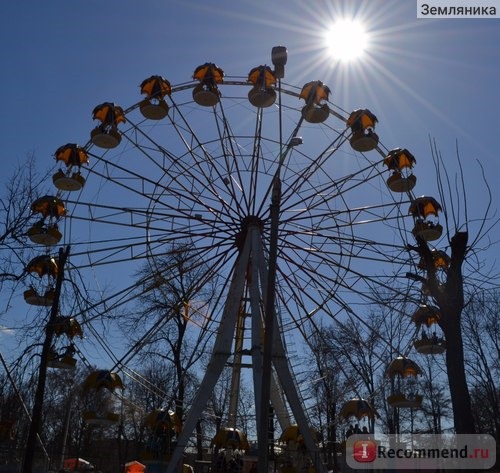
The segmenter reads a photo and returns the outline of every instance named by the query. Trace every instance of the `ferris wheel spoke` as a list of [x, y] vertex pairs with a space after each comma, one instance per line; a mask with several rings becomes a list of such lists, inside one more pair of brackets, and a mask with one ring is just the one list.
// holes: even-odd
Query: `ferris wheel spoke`
[[261, 108], [256, 115], [255, 132], [255, 137], [253, 145], [251, 166], [250, 171], [250, 181], [248, 185], [249, 186], [251, 207], [249, 205], [248, 209], [251, 214], [256, 214], [257, 210], [257, 205], [258, 187], [260, 183], [258, 178], [261, 164], [262, 166], [262, 159], [258, 159], [258, 157], [262, 156], [262, 148], [263, 144], [262, 141], [263, 111]]
[[[280, 275], [281, 281], [279, 285], [278, 294], [280, 302], [282, 307], [293, 308], [292, 310], [288, 309], [287, 312], [290, 316], [291, 322], [282, 321], [282, 329], [284, 333], [297, 329], [307, 339], [307, 333], [306, 324], [316, 328], [315, 315], [331, 310], [331, 306], [328, 305], [332, 298], [331, 290], [325, 290], [322, 294], [318, 289], [316, 284], [307, 283], [308, 279], [300, 275], [287, 272]], [[343, 309], [338, 308], [338, 314], [341, 314]]]
[[[283, 193], [282, 198], [284, 202], [291, 196], [295, 194], [299, 194], [304, 187], [309, 188], [310, 193], [308, 197], [314, 196], [318, 192], [322, 191], [313, 185], [317, 181], [316, 177], [319, 173], [324, 174], [323, 168], [328, 160], [337, 152], [339, 144], [345, 138], [340, 133], [336, 138], [323, 149], [318, 152], [312, 157], [297, 151], [298, 156], [301, 161], [305, 160], [308, 164], [304, 166], [303, 162], [299, 168], [295, 163], [298, 160], [292, 159], [295, 147], [284, 167], [283, 177], [288, 183], [287, 187]], [[330, 187], [329, 182], [325, 186]]]
[[[319, 287], [319, 291], [329, 291], [332, 295], [335, 287], [349, 289], [355, 293], [372, 302], [377, 302], [377, 299], [368, 290], [370, 285], [377, 287], [395, 295], [401, 295], [398, 289], [394, 289], [393, 285], [386, 283], [378, 276], [374, 275], [370, 276], [367, 272], [366, 266], [368, 262], [375, 263], [386, 262], [390, 261], [390, 258], [371, 258], [365, 255], [361, 256], [353, 253], [354, 252], [333, 254], [334, 258], [329, 260], [330, 253], [324, 249], [318, 251], [310, 252], [314, 255], [320, 255], [316, 261], [304, 256], [304, 250], [299, 248], [296, 257], [287, 254], [286, 262], [289, 267], [289, 271], [293, 278], [300, 278], [295, 283], [297, 287], [304, 287], [306, 291], [309, 286], [304, 283], [308, 280], [308, 275], [313, 274], [315, 275], [312, 287]], [[359, 259], [359, 266], [364, 265], [364, 272], [354, 269], [356, 259]], [[365, 286], [361, 289], [357, 289], [357, 284], [361, 282]], [[343, 258], [350, 262], [347, 265], [341, 262]], [[305, 261], [299, 265], [297, 261]], [[349, 282], [346, 282], [346, 278], [349, 278]]]
[[[115, 169], [119, 172], [121, 177], [109, 172], [105, 175], [100, 174], [95, 170], [92, 172], [109, 181], [111, 178], [113, 183], [120, 186], [148, 202], [162, 205], [172, 210], [183, 211], [177, 206], [169, 205], [168, 200], [164, 196], [170, 196], [182, 201], [184, 207], [191, 202], [192, 206], [185, 213], [186, 218], [192, 214], [192, 208], [198, 207], [201, 212], [203, 210], [208, 211], [215, 206], [220, 204], [220, 196], [216, 193], [206, 193], [204, 187], [208, 181], [203, 177], [198, 179], [187, 166], [183, 165], [176, 175], [169, 175], [163, 171], [162, 177], [166, 175], [167, 179], [159, 178], [160, 179], [144, 178], [139, 171], [135, 172], [128, 168], [111, 161], [99, 158], [105, 165], [106, 169]], [[130, 182], [139, 182], [140, 185], [134, 187], [130, 185]], [[202, 201], [199, 197], [202, 193], [204, 197]], [[222, 206], [222, 209], [228, 209], [228, 206]], [[197, 185], [200, 190], [195, 190]]]
[[[308, 228], [313, 231], [321, 231], [325, 232], [329, 231], [340, 232], [342, 229], [347, 230], [351, 233], [355, 227], [378, 223], [383, 223], [387, 224], [393, 221], [400, 223], [401, 215], [390, 215], [391, 206], [387, 204], [373, 205], [358, 207], [354, 207], [343, 209], [333, 208], [329, 208], [329, 203], [325, 200], [325, 208], [314, 212], [306, 208], [297, 208], [287, 212], [287, 219], [283, 219], [285, 223], [296, 226], [298, 228]], [[311, 225], [311, 220], [316, 222]]]
[[[212, 185], [216, 181], [205, 173], [201, 167], [193, 168], [191, 161], [184, 158], [189, 157], [194, 158], [194, 162], [200, 162], [200, 158], [196, 158], [196, 148], [188, 148], [183, 155], [173, 157], [172, 153], [160, 146], [150, 138], [150, 146], [145, 153], [144, 145], [134, 142], [134, 146], [139, 152], [148, 156], [152, 162], [157, 162], [150, 155], [154, 149], [162, 161], [160, 178], [148, 179], [143, 177], [143, 171], [139, 170], [135, 172], [125, 166], [121, 166], [114, 162], [103, 160], [107, 167], [119, 170], [123, 174], [123, 178], [113, 175], [112, 180], [125, 188], [137, 193], [144, 197], [149, 197], [150, 201], [158, 204], [162, 203], [166, 204], [166, 199], [160, 199], [163, 195], [174, 196], [186, 202], [192, 202], [196, 206], [207, 209], [211, 208], [210, 202], [220, 207], [219, 212], [230, 207], [221, 199], [221, 190]], [[141, 187], [134, 188], [127, 183], [134, 178], [140, 179]], [[204, 150], [202, 158], [207, 156], [206, 150]], [[203, 192], [204, 200], [198, 198]], [[169, 160], [168, 166], [165, 165], [165, 159]], [[100, 176], [110, 179], [110, 176]]]
[[[227, 116], [224, 111], [224, 107], [220, 103], [220, 111], [221, 115], [220, 119], [216, 121], [217, 129], [224, 156], [224, 163], [226, 167], [226, 174], [223, 179], [228, 185], [233, 196], [240, 195], [240, 199], [236, 200], [239, 206], [238, 210], [240, 214], [248, 213], [252, 205], [255, 206], [255, 185], [259, 162], [256, 151], [261, 138], [261, 131], [259, 125], [261, 123], [261, 114], [257, 114], [254, 141], [251, 152], [242, 153], [246, 149], [232, 130]], [[251, 170], [249, 182], [246, 182], [243, 176], [243, 171]], [[250, 167], [245, 167], [245, 161], [248, 161], [247, 156], [250, 156]], [[248, 186], [248, 192], [243, 192], [244, 186]], [[255, 165], [257, 168], [257, 173], [254, 169]]]
[[[362, 184], [366, 184], [370, 180], [379, 177], [378, 172], [368, 176], [364, 175], [359, 179], [355, 179], [355, 175], [332, 181], [327, 181], [322, 187], [316, 186], [307, 193], [295, 189], [294, 193], [290, 193], [288, 198], [284, 198], [282, 209], [285, 211], [291, 210], [295, 207], [299, 209], [302, 208], [302, 212], [309, 212], [323, 205], [330, 209], [330, 202], [335, 203], [338, 209], [337, 199], [344, 203], [344, 209], [349, 212], [350, 206], [346, 200], [346, 195], [350, 192], [354, 192], [354, 190]], [[295, 214], [300, 216], [300, 211]], [[369, 168], [374, 169], [374, 165]], [[332, 212], [337, 212], [337, 210], [332, 210]]]
[[[200, 159], [195, 159], [195, 167], [199, 172], [202, 178], [201, 182], [203, 186], [212, 185], [217, 182], [225, 184], [220, 190], [227, 194], [226, 186], [229, 186], [231, 199], [229, 203], [222, 202], [230, 208], [232, 204], [236, 204], [238, 211], [242, 211], [241, 203], [236, 197], [235, 180], [230, 178], [234, 170], [238, 171], [238, 162], [234, 147], [233, 138], [224, 115], [220, 116], [215, 109], [212, 113], [213, 122], [215, 125], [217, 140], [203, 142], [198, 133], [192, 128], [183, 114], [179, 111], [179, 115], [182, 119], [182, 128], [177, 125], [177, 122], [172, 122], [174, 127], [177, 131], [179, 137], [184, 144], [188, 152], [193, 148], [201, 150]], [[216, 153], [210, 149], [214, 146], [217, 151]], [[219, 196], [217, 191], [213, 190], [214, 195]], [[201, 125], [206, 126], [206, 120]], [[246, 197], [241, 193], [241, 198]]]

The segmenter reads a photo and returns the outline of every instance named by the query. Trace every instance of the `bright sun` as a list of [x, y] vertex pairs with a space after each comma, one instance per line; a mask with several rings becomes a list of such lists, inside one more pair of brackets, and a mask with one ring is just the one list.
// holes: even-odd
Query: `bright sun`
[[340, 61], [350, 61], [361, 57], [366, 49], [368, 44], [368, 35], [362, 23], [356, 20], [343, 19], [335, 22], [325, 34], [325, 43], [331, 57]]

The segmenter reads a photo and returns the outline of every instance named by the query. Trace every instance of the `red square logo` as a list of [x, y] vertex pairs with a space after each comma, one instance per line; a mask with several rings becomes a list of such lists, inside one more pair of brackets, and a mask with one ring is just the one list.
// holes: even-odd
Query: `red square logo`
[[372, 440], [356, 440], [353, 445], [353, 457], [356, 462], [363, 463], [368, 462], [372, 462], [376, 459], [377, 451], [377, 447], [376, 443]]

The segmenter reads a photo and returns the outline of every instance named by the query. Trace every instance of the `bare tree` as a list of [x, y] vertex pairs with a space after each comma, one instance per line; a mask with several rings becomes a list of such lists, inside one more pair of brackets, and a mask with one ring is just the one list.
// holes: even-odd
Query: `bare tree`
[[6, 364], [2, 355], [1, 359], [5, 374], [0, 375], [0, 442], [5, 448], [0, 449], [0, 461], [4, 464], [14, 463], [19, 464], [21, 460], [21, 451], [26, 432], [29, 427], [29, 420], [27, 414], [27, 409], [23, 401], [28, 397], [29, 391], [29, 387], [17, 373], [12, 373]]
[[27, 261], [26, 252], [32, 245], [27, 242], [26, 236], [27, 226], [32, 216], [31, 205], [43, 192], [43, 185], [49, 173], [42, 173], [37, 170], [34, 154], [29, 154], [24, 162], [19, 163], [8, 180], [4, 183], [4, 187], [0, 195], [0, 261], [1, 265], [0, 276], [0, 290], [5, 291], [5, 284], [9, 282], [14, 283], [20, 279], [24, 271], [24, 266]]
[[424, 356], [423, 363], [420, 363], [423, 373], [423, 381], [421, 384], [423, 391], [426, 395], [424, 397], [421, 409], [424, 414], [421, 431], [438, 434], [443, 433], [443, 419], [448, 418], [451, 414], [449, 407], [449, 393], [444, 378], [446, 378], [446, 370], [442, 359], [432, 356]]
[[500, 307], [500, 293], [496, 291], [484, 291], [477, 294], [464, 309], [463, 315], [465, 339], [464, 345], [467, 350], [466, 363], [468, 375], [472, 383], [472, 398], [473, 410], [478, 431], [491, 434], [498, 438], [500, 434], [500, 386], [499, 382], [500, 376], [500, 321], [498, 315]]
[[188, 243], [179, 243], [170, 248], [164, 256], [155, 257], [140, 271], [139, 276], [144, 290], [139, 298], [141, 306], [139, 310], [127, 317], [126, 326], [130, 333], [148, 333], [147, 337], [140, 340], [134, 340], [135, 346], [139, 343], [142, 349], [142, 356], [162, 360], [163, 365], [172, 369], [174, 382], [172, 388], [171, 397], [165, 404], [171, 403], [179, 419], [183, 419], [187, 392], [194, 386], [196, 377], [190, 371], [199, 363], [205, 353], [204, 347], [208, 343], [209, 327], [211, 320], [208, 310], [214, 291], [215, 281], [207, 279], [208, 270], [205, 263], [197, 258]]
[[337, 354], [335, 348], [336, 343], [335, 334], [336, 328], [332, 327], [322, 328], [310, 334], [308, 340], [312, 353], [311, 367], [314, 371], [317, 382], [313, 383], [311, 393], [314, 397], [317, 408], [314, 410], [317, 424], [326, 442], [326, 462], [330, 468], [337, 469], [336, 459], [336, 444], [342, 436], [339, 432], [339, 422], [338, 415], [342, 405], [342, 401], [348, 398], [351, 391], [350, 380], [346, 378], [345, 370], [340, 368], [346, 360]]
[[[0, 274], [0, 288], [4, 294], [15, 291], [18, 283], [25, 274], [25, 265], [28, 260], [26, 256], [32, 244], [28, 242], [26, 236], [32, 212], [32, 204], [41, 194], [43, 184], [49, 173], [42, 174], [37, 170], [33, 154], [27, 156], [26, 161], [18, 165], [6, 183], [4, 190], [0, 196], [0, 259], [2, 266]], [[23, 465], [24, 471], [31, 471], [34, 455], [35, 446], [40, 433], [41, 419], [41, 413], [46, 376], [46, 365], [47, 355], [50, 348], [50, 329], [49, 327], [42, 348], [40, 368], [36, 382], [37, 389], [33, 401], [33, 409], [27, 441]], [[8, 296], [7, 301], [7, 310], [11, 302]], [[56, 317], [56, 310], [52, 310], [52, 317]]]
[[[444, 273], [437, 268], [434, 262], [432, 248], [423, 238], [416, 236], [417, 245], [415, 249], [424, 263], [426, 274], [425, 285], [433, 302], [440, 310], [439, 324], [445, 336], [447, 345], [446, 354], [447, 373], [453, 410], [454, 424], [457, 433], [475, 433], [475, 428], [470, 395], [466, 378], [462, 320], [462, 312], [467, 303], [467, 285], [474, 286], [470, 292], [476, 293], [478, 285], [491, 281], [491, 275], [485, 273], [478, 258], [478, 252], [485, 241], [488, 245], [489, 232], [499, 221], [491, 216], [491, 193], [485, 178], [484, 188], [489, 196], [486, 209], [474, 236], [469, 233], [473, 222], [469, 219], [464, 177], [461, 165], [459, 152], [457, 148], [457, 159], [460, 169], [460, 176], [452, 185], [441, 155], [434, 141], [431, 146], [438, 182], [439, 193], [444, 212], [446, 224], [446, 234], [448, 238], [449, 264]], [[474, 273], [474, 279], [468, 282], [464, 273], [464, 263], [469, 266], [468, 274]], [[460, 218], [464, 218], [465, 222], [460, 225]]]

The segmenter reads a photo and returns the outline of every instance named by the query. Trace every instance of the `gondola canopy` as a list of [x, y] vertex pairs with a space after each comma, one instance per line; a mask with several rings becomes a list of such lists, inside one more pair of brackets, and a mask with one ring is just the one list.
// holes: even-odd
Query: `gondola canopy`
[[398, 357], [390, 363], [386, 370], [386, 376], [391, 377], [399, 376], [402, 377], [407, 377], [411, 376], [415, 377], [421, 374], [421, 370], [419, 366], [413, 361], [407, 358], [403, 357]]
[[266, 87], [271, 87], [275, 85], [277, 81], [274, 73], [270, 67], [262, 65], [257, 67], [256, 67], [251, 70], [248, 75], [248, 81], [254, 85]]
[[59, 218], [65, 215], [66, 211], [65, 206], [63, 201], [57, 197], [53, 196], [44, 196], [35, 200], [31, 206], [31, 210], [35, 213], [40, 213], [44, 218], [48, 217]]
[[241, 450], [249, 450], [249, 444], [246, 435], [241, 431], [237, 429], [227, 427], [220, 429], [212, 440], [212, 445], [219, 448], [231, 448]]
[[313, 103], [319, 105], [327, 101], [331, 92], [328, 86], [322, 83], [324, 82], [317, 80], [319, 81], [312, 81], [307, 83], [303, 86], [301, 91], [298, 97], [304, 99], [308, 103]]
[[57, 277], [58, 271], [58, 266], [56, 260], [52, 256], [48, 255], [42, 255], [37, 257], [36, 257], [29, 262], [26, 267], [27, 272], [32, 273], [36, 273], [40, 277], [46, 276]]
[[193, 79], [197, 80], [201, 82], [210, 81], [219, 84], [223, 83], [224, 71], [213, 63], [206, 62], [205, 64], [198, 66], [195, 70], [193, 74]]
[[61, 161], [68, 167], [72, 166], [76, 166], [80, 167], [84, 164], [89, 164], [88, 155], [84, 148], [76, 144], [69, 143], [58, 148], [54, 154], [56, 161]]
[[158, 75], [153, 75], [141, 83], [140, 88], [142, 94], [145, 94], [148, 99], [154, 98], [160, 100], [166, 96], [171, 94], [171, 85], [169, 81]]
[[314, 123], [322, 123], [329, 117], [330, 111], [327, 103], [330, 92], [330, 89], [320, 81], [312, 81], [305, 84], [300, 92], [299, 97], [305, 100], [306, 104], [302, 109], [302, 115], [307, 122]]
[[368, 109], [358, 109], [351, 112], [351, 113], [347, 121], [347, 126], [351, 127], [353, 132], [360, 131], [364, 131], [368, 129], [373, 129], [378, 121], [377, 117]]
[[58, 316], [54, 323], [54, 333], [58, 336], [65, 334], [71, 339], [78, 335], [81, 339], [83, 336], [83, 332], [80, 324], [75, 318], [66, 316]]
[[428, 328], [433, 324], [438, 323], [440, 317], [440, 313], [438, 308], [432, 306], [422, 305], [415, 312], [412, 316], [412, 321], [418, 326], [425, 324]]
[[103, 388], [107, 389], [111, 391], [118, 389], [124, 390], [124, 387], [122, 381], [118, 374], [107, 370], [98, 370], [91, 373], [86, 379], [83, 385], [85, 389], [92, 389], [99, 390]]
[[155, 409], [146, 415], [143, 421], [143, 425], [155, 430], [160, 426], [164, 427], [169, 430], [179, 433], [181, 429], [181, 423], [176, 413], [170, 410], [159, 409]]
[[[435, 269], [445, 270], [449, 268], [451, 260], [450, 256], [446, 252], [442, 250], [432, 249], [431, 252], [432, 260], [432, 264]], [[418, 264], [418, 269], [428, 270], [424, 258], [421, 258]]]
[[388, 153], [384, 159], [384, 164], [391, 170], [396, 170], [400, 171], [406, 168], [412, 168], [416, 164], [416, 160], [412, 154], [406, 149], [399, 148], [395, 148]]
[[426, 218], [431, 215], [438, 216], [438, 212], [442, 210], [441, 205], [432, 197], [422, 196], [415, 199], [410, 206], [409, 213], [415, 217]]
[[106, 126], [115, 126], [121, 123], [125, 123], [126, 119], [122, 108], [114, 103], [106, 102], [95, 107], [92, 113], [93, 119], [101, 121], [102, 124]]
[[346, 419], [350, 417], [354, 417], [360, 420], [365, 417], [372, 419], [376, 417], [375, 411], [372, 406], [369, 402], [363, 399], [351, 399], [344, 404], [341, 409], [339, 414], [341, 418]]

